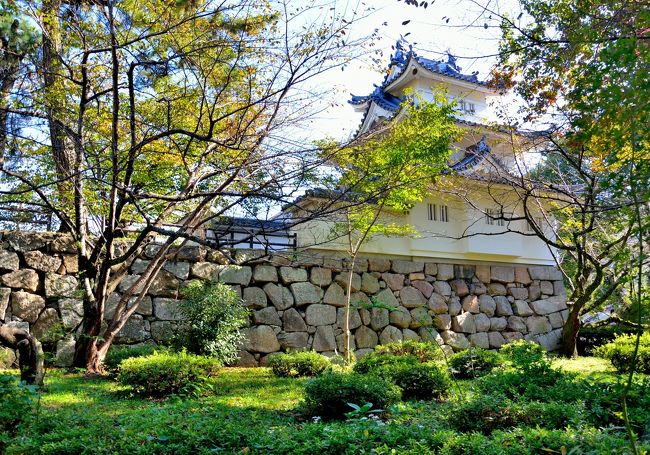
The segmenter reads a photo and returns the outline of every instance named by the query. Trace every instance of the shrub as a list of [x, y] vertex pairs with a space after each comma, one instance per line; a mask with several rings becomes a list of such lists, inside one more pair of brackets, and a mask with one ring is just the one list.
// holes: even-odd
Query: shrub
[[104, 361], [104, 369], [112, 376], [117, 376], [119, 366], [123, 360], [130, 358], [148, 356], [157, 352], [168, 352], [168, 348], [154, 345], [143, 345], [134, 347], [128, 346], [115, 346], [111, 347]]
[[191, 283], [184, 291], [184, 299], [179, 305], [180, 313], [186, 321], [185, 330], [175, 338], [174, 343], [178, 348], [185, 348], [190, 352], [201, 355], [208, 355], [214, 357], [223, 364], [231, 363], [237, 359], [238, 347], [243, 337], [240, 330], [248, 324], [249, 311], [244, 305], [243, 301], [230, 286], [220, 283], [205, 283], [196, 281]]
[[507, 344], [501, 348], [500, 353], [506, 358], [511, 361], [512, 365], [517, 369], [524, 372], [540, 372], [551, 368], [550, 362], [547, 358], [544, 350], [539, 344], [523, 340], [518, 340]]
[[450, 357], [449, 362], [453, 376], [460, 379], [476, 378], [485, 375], [494, 369], [494, 368], [503, 364], [502, 358], [497, 352], [486, 350], [479, 348], [470, 348], [470, 349], [457, 353]]
[[275, 376], [282, 377], [310, 377], [317, 376], [331, 369], [331, 363], [328, 358], [315, 352], [292, 352], [294, 353], [279, 354], [270, 357], [268, 364], [271, 368]]
[[[629, 372], [633, 362], [634, 350], [635, 352], [636, 335], [622, 335], [615, 338], [615, 340], [594, 349], [594, 355], [610, 360], [613, 366], [621, 373]], [[641, 335], [636, 359], [634, 363], [636, 372], [650, 374], [650, 333], [647, 332]]]
[[542, 403], [534, 401], [517, 402], [500, 395], [480, 395], [473, 399], [450, 407], [448, 417], [448, 422], [453, 429], [463, 432], [479, 432], [485, 434], [489, 434], [498, 429], [508, 429], [522, 426], [539, 427], [550, 429], [563, 429], [570, 423], [576, 421], [581, 413], [577, 405], [569, 405], [565, 403]]
[[619, 335], [635, 333], [635, 329], [631, 327], [620, 324], [612, 324], [614, 325], [590, 326], [581, 327], [577, 341], [577, 349], [580, 356], [585, 355], [589, 356], [594, 355], [593, 349], [597, 347], [614, 340]]
[[385, 354], [377, 352], [372, 352], [361, 358], [353, 367], [354, 372], [361, 374], [373, 374], [381, 376], [385, 376], [390, 369], [404, 365], [414, 365], [419, 363], [417, 358], [411, 354], [399, 356], [389, 354]]
[[304, 408], [307, 414], [313, 416], [319, 416], [325, 419], [343, 419], [347, 413], [353, 410], [347, 403], [361, 404], [372, 403], [373, 407], [384, 409], [400, 399], [400, 391], [398, 387], [378, 377], [368, 376], [352, 373], [327, 373], [308, 381], [305, 386], [305, 395]]
[[434, 363], [420, 363], [418, 364], [403, 364], [393, 368], [387, 372], [391, 375], [385, 378], [400, 387], [403, 399], [421, 399], [425, 400], [434, 399], [439, 399], [446, 394], [451, 385], [451, 381], [446, 370]]
[[384, 345], [378, 345], [374, 350], [379, 354], [386, 354], [398, 356], [404, 356], [408, 355], [416, 357], [421, 363], [438, 360], [442, 358], [442, 352], [440, 346], [436, 343], [425, 342], [412, 340], [406, 340], [401, 342], [395, 342]]
[[374, 352], [365, 356], [354, 365], [353, 369], [356, 373], [377, 376], [398, 386], [403, 392], [403, 399], [426, 399], [439, 398], [445, 395], [451, 384], [448, 374], [440, 367], [432, 362], [426, 363], [420, 363], [415, 355], [407, 354], [400, 356]]
[[36, 402], [37, 395], [36, 390], [36, 386], [29, 385], [19, 382], [17, 378], [11, 375], [0, 374], [0, 453], [3, 453], [3, 448], [6, 441], [16, 430], [19, 424], [29, 416], [33, 410]]
[[10, 366], [8, 365], [9, 361], [9, 356], [7, 352], [4, 348], [0, 348], [0, 368], [4, 368]]
[[211, 358], [189, 354], [185, 352], [177, 353], [155, 353], [148, 356], [124, 359], [119, 367], [118, 380], [121, 384], [129, 386], [138, 394], [149, 397], [161, 397], [174, 394], [184, 396], [197, 396], [206, 389], [208, 378], [215, 374], [218, 364], [216, 360]]
[[545, 401], [564, 400], [574, 393], [573, 380], [575, 375], [548, 368], [548, 370], [540, 370], [533, 373], [526, 371], [498, 371], [480, 378], [475, 383], [476, 387], [484, 394], [491, 394], [497, 391], [509, 398]]

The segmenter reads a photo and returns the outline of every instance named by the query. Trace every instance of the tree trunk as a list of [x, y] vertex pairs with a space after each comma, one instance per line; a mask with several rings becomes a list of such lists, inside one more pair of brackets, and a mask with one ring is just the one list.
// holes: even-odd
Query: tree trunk
[[351, 260], [347, 285], [346, 299], [344, 323], [343, 333], [344, 335], [343, 341], [344, 347], [344, 357], [347, 363], [352, 363], [352, 354], [350, 348], [350, 321], [351, 299], [352, 290], [353, 272], [356, 260], [356, 254], [351, 256]]
[[95, 302], [85, 299], [84, 302], [84, 313], [83, 330], [75, 344], [75, 350], [73, 362], [73, 366], [80, 368], [85, 368], [92, 363], [97, 351], [97, 342], [101, 331], [102, 315], [98, 314]]
[[[63, 70], [60, 59], [61, 45], [61, 30], [60, 15], [62, 0], [43, 0], [43, 11], [44, 15], [42, 45], [43, 58], [42, 62], [44, 87], [46, 98], [46, 108], [52, 154], [59, 183], [57, 184], [61, 205], [67, 206], [72, 204], [71, 187], [70, 177], [72, 173], [72, 152], [70, 148], [70, 142], [61, 122], [61, 118], [65, 118], [64, 101], [65, 88], [62, 76]], [[65, 223], [61, 223], [60, 230], [65, 231], [70, 230]]]
[[571, 307], [567, 320], [562, 329], [562, 341], [561, 352], [565, 357], [569, 358], [578, 357], [577, 346], [577, 340], [580, 328], [580, 320], [579, 318], [582, 307], [576, 304]]
[[21, 373], [21, 380], [29, 384], [43, 385], [43, 353], [40, 344], [37, 339], [26, 330], [14, 327], [0, 326], [0, 344], [19, 351], [19, 365]]

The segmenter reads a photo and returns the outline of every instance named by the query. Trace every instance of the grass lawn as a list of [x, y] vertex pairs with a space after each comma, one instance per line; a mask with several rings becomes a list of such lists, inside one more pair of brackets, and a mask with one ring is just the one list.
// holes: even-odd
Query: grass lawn
[[[462, 432], [450, 427], [448, 419], [459, 402], [478, 398], [472, 381], [460, 381], [445, 402], [405, 402], [391, 409], [386, 421], [360, 420], [341, 422], [315, 422], [300, 415], [303, 379], [278, 379], [266, 368], [223, 368], [214, 382], [214, 395], [193, 399], [147, 400], [131, 396], [128, 390], [108, 379], [87, 379], [78, 374], [68, 374], [60, 370], [49, 371], [46, 380], [47, 391], [42, 395], [38, 413], [21, 425], [6, 446], [6, 453], [89, 454], [139, 454], [159, 453], [182, 454], [247, 453], [307, 453], [311, 454], [368, 453], [388, 454], [459, 453], [493, 454], [508, 453], [627, 453], [628, 445], [621, 428], [600, 429], [582, 422], [579, 427], [545, 428], [543, 420], [534, 425], [508, 427], [491, 432]], [[613, 382], [621, 379], [607, 362], [600, 359], [585, 358], [576, 360], [555, 360], [554, 366], [579, 373], [577, 378]], [[613, 404], [612, 410], [603, 412], [619, 412]]]

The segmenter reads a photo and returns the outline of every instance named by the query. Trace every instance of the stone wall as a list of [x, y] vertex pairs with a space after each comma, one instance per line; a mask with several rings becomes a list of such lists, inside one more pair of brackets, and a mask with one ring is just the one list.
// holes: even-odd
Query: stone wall
[[[358, 356], [368, 352], [377, 344], [406, 339], [434, 340], [450, 352], [474, 345], [486, 348], [497, 348], [511, 340], [523, 338], [536, 341], [549, 350], [557, 349], [562, 327], [567, 315], [566, 294], [558, 269], [542, 266], [464, 265], [374, 257], [359, 259], [352, 274], [352, 300], [356, 306], [351, 315], [352, 345]], [[196, 247], [188, 247], [180, 250], [153, 284], [137, 312], [122, 330], [118, 342], [132, 344], [164, 342], [178, 327], [180, 319], [175, 309], [184, 284], [193, 279], [218, 280], [233, 286], [251, 309], [251, 326], [245, 330], [246, 340], [242, 347], [240, 363], [244, 365], [264, 364], [269, 354], [290, 349], [311, 349], [327, 354], [342, 352], [345, 296], [349, 276], [345, 259], [308, 253], [249, 260], [239, 265], [222, 265], [219, 255]], [[79, 293], [73, 243], [65, 235], [14, 233], [0, 233], [0, 321], [29, 328], [38, 337], [43, 337], [52, 327], [61, 326], [70, 333], [81, 321], [82, 305]], [[123, 290], [143, 271], [157, 247], [151, 244], [144, 257], [132, 263], [131, 273], [110, 297], [107, 307], [107, 317], [111, 316]], [[70, 357], [73, 340], [69, 337], [57, 342], [58, 355], [63, 362]], [[238, 257], [251, 257], [249, 250]]]

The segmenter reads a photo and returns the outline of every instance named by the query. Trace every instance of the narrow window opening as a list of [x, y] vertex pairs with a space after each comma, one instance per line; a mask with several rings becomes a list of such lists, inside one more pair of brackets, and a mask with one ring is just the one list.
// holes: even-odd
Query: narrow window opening
[[441, 205], [440, 208], [440, 221], [444, 222], [448, 222], [449, 221], [448, 214], [448, 206], [446, 205]]
[[505, 226], [505, 221], [503, 218], [503, 211], [499, 209], [485, 208], [485, 221], [487, 225], [492, 225]]
[[433, 221], [437, 221], [436, 204], [428, 204], [428, 220]]

